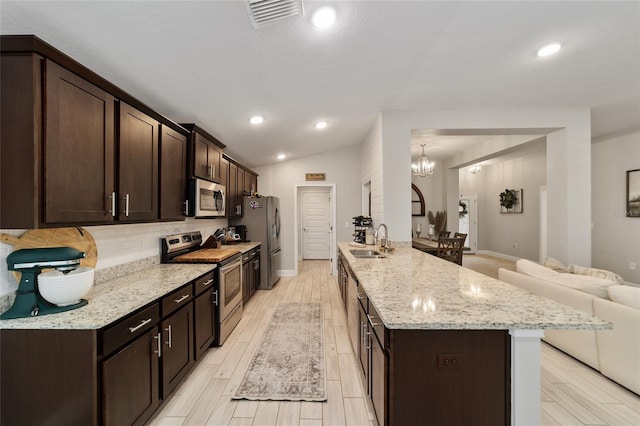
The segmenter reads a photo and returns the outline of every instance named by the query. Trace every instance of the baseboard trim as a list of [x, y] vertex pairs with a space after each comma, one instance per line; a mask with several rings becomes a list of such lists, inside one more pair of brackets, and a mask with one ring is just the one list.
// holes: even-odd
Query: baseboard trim
[[281, 276], [297, 276], [296, 271], [294, 270], [278, 270], [278, 275]]
[[520, 260], [521, 258], [497, 252], [495, 252], [488, 250], [477, 250], [476, 254], [487, 255], [509, 260], [516, 261]]

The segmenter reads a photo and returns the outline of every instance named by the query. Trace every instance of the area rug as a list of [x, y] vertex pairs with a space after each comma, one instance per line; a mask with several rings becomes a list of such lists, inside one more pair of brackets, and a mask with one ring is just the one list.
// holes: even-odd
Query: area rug
[[326, 401], [326, 393], [322, 304], [318, 303], [285, 303], [279, 305], [270, 320], [262, 339], [253, 355], [246, 372], [232, 399], [310, 401]]

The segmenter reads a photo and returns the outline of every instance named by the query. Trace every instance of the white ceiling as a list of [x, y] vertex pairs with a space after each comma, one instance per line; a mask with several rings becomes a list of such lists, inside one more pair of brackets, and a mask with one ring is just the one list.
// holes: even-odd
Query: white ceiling
[[[592, 137], [640, 125], [640, 2], [580, 1], [563, 2], [513, 1], [304, 1], [305, 14], [255, 29], [252, 25], [244, 1], [140, 1], [64, 2], [0, 1], [1, 34], [35, 34], [168, 117], [179, 122], [195, 122], [222, 140], [232, 155], [250, 167], [276, 162], [275, 155], [282, 152], [294, 158], [363, 142], [379, 112], [396, 109], [434, 109], [548, 107], [592, 107]], [[310, 24], [311, 13], [323, 4], [332, 4], [337, 11], [336, 26], [321, 33]], [[543, 60], [536, 56], [537, 48], [554, 40], [564, 44], [560, 54]], [[266, 120], [259, 128], [248, 124], [249, 116], [261, 113]], [[316, 131], [312, 124], [321, 118], [329, 122], [328, 129]]]

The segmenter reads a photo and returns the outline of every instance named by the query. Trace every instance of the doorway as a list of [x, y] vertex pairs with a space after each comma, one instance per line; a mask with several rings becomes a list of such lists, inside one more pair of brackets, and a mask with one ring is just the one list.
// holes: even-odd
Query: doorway
[[326, 232], [329, 249], [328, 266], [329, 264], [329, 274], [333, 275], [337, 275], [337, 257], [336, 253], [337, 247], [336, 234], [334, 225], [336, 220], [336, 185], [329, 183], [312, 183], [301, 185], [295, 185], [294, 200], [295, 210], [294, 221], [294, 252], [297, 260], [294, 263], [294, 275], [298, 274], [299, 265], [298, 261], [304, 258], [303, 249], [304, 245], [303, 238], [304, 240], [305, 217], [302, 198], [305, 197], [304, 193], [313, 192], [320, 192], [328, 196], [329, 228]]
[[468, 234], [464, 245], [466, 253], [476, 253], [477, 249], [477, 194], [461, 194], [459, 198], [459, 227], [458, 232]]
[[300, 202], [301, 222], [301, 249], [302, 259], [307, 260], [330, 259], [330, 247], [331, 217], [330, 210], [331, 200], [329, 188], [323, 187], [302, 188]]

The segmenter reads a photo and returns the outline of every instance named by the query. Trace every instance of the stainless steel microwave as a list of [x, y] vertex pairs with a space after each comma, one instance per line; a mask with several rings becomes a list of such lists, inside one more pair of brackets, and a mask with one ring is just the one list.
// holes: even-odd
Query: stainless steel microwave
[[195, 179], [191, 182], [190, 195], [191, 201], [189, 204], [195, 207], [193, 216], [202, 218], [207, 217], [218, 217], [225, 216], [225, 202], [226, 190], [225, 186], [215, 183], [200, 179]]

